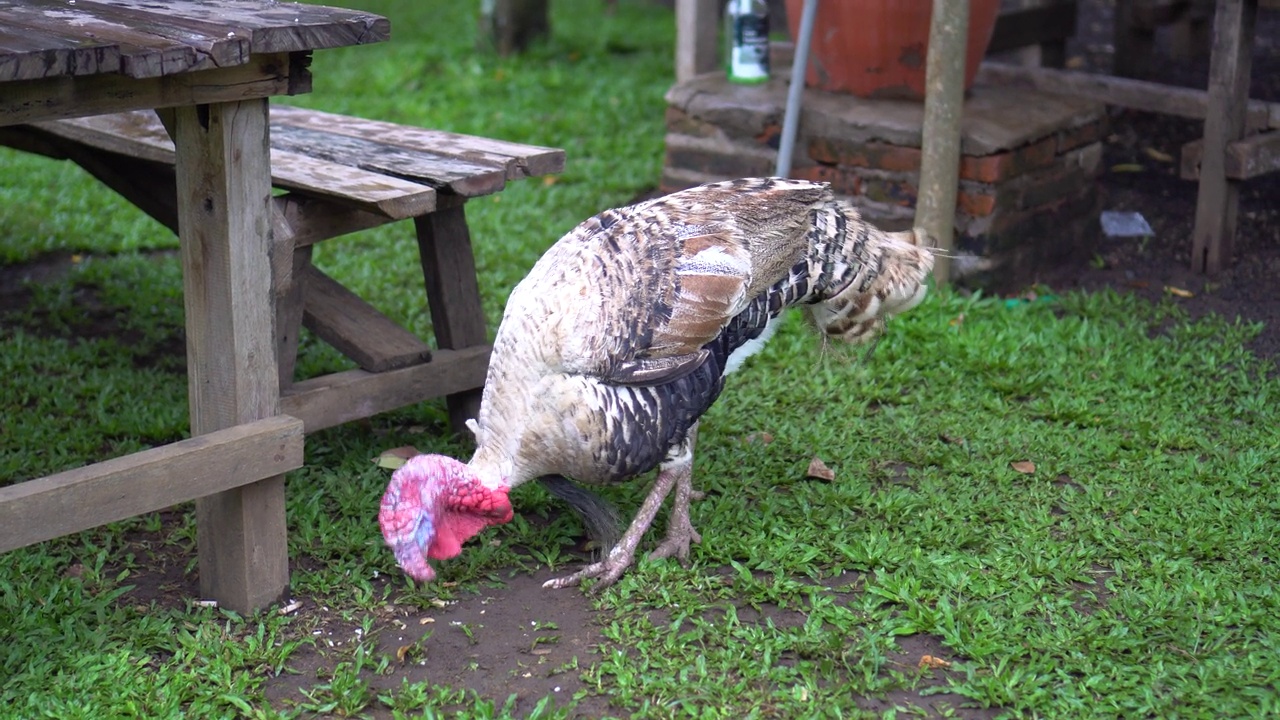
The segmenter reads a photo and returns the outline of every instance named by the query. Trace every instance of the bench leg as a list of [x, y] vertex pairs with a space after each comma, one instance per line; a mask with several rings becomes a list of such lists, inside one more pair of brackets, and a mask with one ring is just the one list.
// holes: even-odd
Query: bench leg
[[[442, 349], [459, 349], [486, 344], [488, 340], [476, 273], [474, 256], [463, 206], [459, 204], [415, 219], [417, 235], [428, 303], [438, 347]], [[482, 392], [477, 389], [446, 396], [451, 425], [456, 433], [466, 435], [464, 422], [477, 416]]]
[[1250, 78], [1250, 68], [1258, 0], [1222, 0], [1217, 4], [1208, 91], [1209, 106], [1204, 125], [1204, 137], [1191, 257], [1192, 271], [1215, 274], [1231, 264], [1237, 221], [1239, 181], [1226, 178], [1226, 154], [1228, 144], [1244, 137]]
[[[279, 407], [270, 251], [270, 171], [268, 155], [267, 99], [177, 108], [172, 126], [176, 148], [177, 210], [184, 283], [191, 431], [196, 436], [276, 414]], [[245, 613], [279, 600], [288, 589], [284, 475], [280, 475], [196, 500], [200, 592], [228, 609]]]
[[305, 306], [305, 285], [303, 279], [312, 257], [312, 246], [307, 245], [291, 250], [283, 247], [272, 260], [277, 270], [275, 281], [276, 317], [276, 330], [280, 388], [282, 392], [293, 384]]

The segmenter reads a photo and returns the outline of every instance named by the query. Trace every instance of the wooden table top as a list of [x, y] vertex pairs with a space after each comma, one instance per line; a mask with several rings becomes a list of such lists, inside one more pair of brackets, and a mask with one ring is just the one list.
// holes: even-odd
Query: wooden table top
[[389, 38], [389, 22], [383, 17], [358, 11], [277, 0], [0, 0], [0, 82], [80, 77], [106, 74], [143, 79], [246, 64], [252, 54], [301, 52], [384, 41]]

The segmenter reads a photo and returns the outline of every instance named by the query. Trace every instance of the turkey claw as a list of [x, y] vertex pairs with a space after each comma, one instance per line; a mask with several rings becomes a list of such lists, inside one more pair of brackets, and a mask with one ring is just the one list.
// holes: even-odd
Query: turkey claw
[[651, 560], [655, 560], [676, 557], [682, 566], [687, 566], [689, 557], [691, 543], [701, 544], [701, 535], [689, 525], [683, 531], [668, 532], [668, 537], [647, 556]]
[[579, 571], [567, 576], [546, 581], [542, 587], [548, 589], [560, 589], [580, 585], [583, 580], [590, 578], [596, 578], [596, 582], [589, 591], [593, 593], [601, 591], [615, 583], [632, 563], [632, 555], [628, 553], [622, 553], [612, 552], [606, 559], [591, 564]]

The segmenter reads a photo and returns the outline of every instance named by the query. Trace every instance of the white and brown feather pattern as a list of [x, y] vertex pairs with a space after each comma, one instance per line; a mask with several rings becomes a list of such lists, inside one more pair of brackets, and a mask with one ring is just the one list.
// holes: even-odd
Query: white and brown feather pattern
[[512, 294], [496, 338], [477, 427], [478, 450], [470, 465], [488, 482], [503, 479], [514, 485], [543, 474], [559, 474], [584, 482], [602, 482], [646, 472], [668, 455], [721, 391], [730, 355], [763, 334], [771, 321], [789, 306], [805, 304], [824, 333], [851, 340], [863, 340], [878, 330], [885, 314], [906, 310], [922, 297], [933, 256], [912, 243], [913, 234], [887, 234], [863, 222], [854, 208], [836, 200], [826, 184], [772, 178], [739, 180], [702, 186], [626, 208], [606, 211], [580, 224], [548, 250]]

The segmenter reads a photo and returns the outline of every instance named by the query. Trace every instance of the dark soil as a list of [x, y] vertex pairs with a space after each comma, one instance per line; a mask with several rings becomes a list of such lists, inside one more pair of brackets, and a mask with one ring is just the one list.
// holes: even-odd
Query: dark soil
[[[1178, 179], [1176, 164], [1182, 145], [1201, 136], [1201, 122], [1115, 109], [1105, 145], [1105, 167], [1140, 165], [1141, 171], [1107, 171], [1099, 180], [1103, 208], [1141, 212], [1155, 232], [1151, 238], [1101, 239], [1093, 261], [1056, 268], [1037, 279], [1055, 291], [1112, 289], [1156, 300], [1171, 298], [1196, 318], [1210, 313], [1264, 324], [1250, 348], [1260, 356], [1280, 357], [1280, 174], [1245, 182], [1240, 191], [1239, 227], [1233, 266], [1215, 278], [1191, 273], [1189, 256], [1196, 201], [1196, 183]], [[551, 573], [514, 574], [505, 585], [430, 612], [405, 615], [402, 609], [388, 608], [378, 627], [378, 651], [394, 658], [390, 675], [369, 675], [378, 690], [398, 687], [403, 679], [470, 688], [501, 706], [512, 693], [518, 695], [516, 713], [528, 713], [541, 696], [569, 699], [585, 685], [573, 663], [589, 666], [602, 636], [588, 600], [579, 591], [543, 591], [540, 585]], [[165, 542], [155, 533], [140, 533], [127, 539], [138, 558], [130, 582], [137, 587], [120, 602], [181, 608], [198, 593], [190, 560], [195, 549]], [[299, 651], [292, 668], [301, 674], [283, 676], [269, 684], [268, 695], [276, 703], [302, 699], [300, 690], [313, 687], [359, 628], [305, 598], [296, 612], [315, 627], [317, 645]], [[1078, 37], [1069, 46], [1073, 66], [1083, 71], [1106, 71], [1111, 65], [1111, 4], [1103, 0], [1082, 1]], [[1262, 10], [1259, 17], [1251, 96], [1274, 102], [1280, 101], [1280, 12]], [[47, 280], [65, 271], [70, 258], [52, 257], [22, 267], [0, 267], [0, 312], [22, 308], [31, 297], [22, 288], [24, 279]], [[1201, 88], [1207, 86], [1208, 58], [1169, 58], [1167, 36], [1160, 34], [1156, 81]], [[910, 694], [865, 700], [865, 709], [880, 711], [899, 705], [915, 705], [930, 715], [944, 712], [934, 703], [949, 702], [958, 717], [990, 717], [993, 712], [963, 708], [960, 697]], [[925, 655], [946, 661], [948, 652], [935, 638], [902, 638], [896, 664], [915, 667]], [[586, 718], [611, 711], [605, 699], [589, 698], [577, 707]], [[781, 611], [772, 620], [779, 625], [804, 622]], [[83, 328], [85, 336], [99, 336], [115, 319], [106, 316], [103, 328]], [[428, 651], [418, 642], [429, 633], [432, 638]]]

